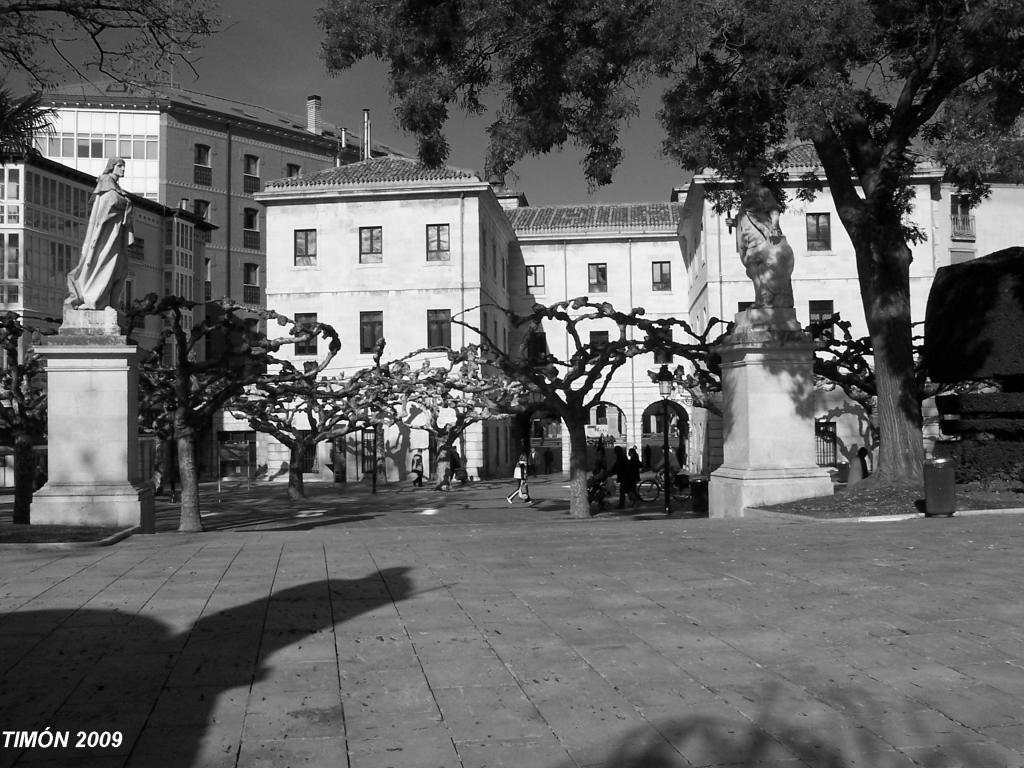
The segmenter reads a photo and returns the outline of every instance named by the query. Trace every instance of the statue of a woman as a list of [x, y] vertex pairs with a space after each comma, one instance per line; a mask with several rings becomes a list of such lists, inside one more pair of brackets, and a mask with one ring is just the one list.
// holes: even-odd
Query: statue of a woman
[[793, 308], [794, 302], [791, 278], [794, 262], [793, 251], [779, 227], [780, 205], [770, 190], [761, 182], [758, 174], [752, 170], [745, 174], [743, 194], [736, 220], [737, 230], [737, 245], [742, 263], [754, 285], [755, 297], [754, 306], [760, 308]]
[[116, 157], [110, 159], [98, 180], [93, 195], [93, 203], [79, 262], [67, 277], [69, 295], [65, 300], [65, 305], [77, 309], [101, 310], [114, 305], [120, 297], [127, 268], [126, 264], [128, 247], [134, 242], [132, 227], [132, 206], [127, 194], [120, 188], [119, 179], [125, 174], [125, 161]]

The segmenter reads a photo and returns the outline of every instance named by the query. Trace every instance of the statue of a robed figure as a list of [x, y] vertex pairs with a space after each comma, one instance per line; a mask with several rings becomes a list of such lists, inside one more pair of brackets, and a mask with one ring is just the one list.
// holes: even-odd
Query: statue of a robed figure
[[109, 160], [94, 189], [92, 206], [79, 262], [67, 277], [68, 294], [64, 304], [72, 309], [102, 310], [108, 307], [115, 307], [120, 298], [126, 271], [128, 247], [135, 241], [132, 226], [132, 205], [128, 195], [121, 189], [119, 181], [125, 174], [125, 161], [116, 157]]
[[754, 306], [758, 308], [793, 308], [794, 302], [791, 279], [794, 263], [793, 250], [783, 234], [779, 224], [781, 206], [769, 188], [763, 184], [756, 170], [751, 169], [745, 172], [740, 206], [736, 219], [736, 235], [739, 254], [747, 275], [753, 281], [755, 296]]
[[34, 494], [30, 515], [32, 524], [103, 525], [154, 532], [153, 485], [144, 475], [138, 424], [138, 367], [141, 354], [135, 343], [122, 334], [117, 312], [127, 271], [127, 252], [133, 242], [131, 201], [118, 182], [126, 172], [123, 159], [111, 158], [98, 179], [79, 262], [67, 276], [68, 295], [64, 302], [63, 321], [57, 334], [43, 338], [36, 349], [46, 362], [48, 397], [48, 476], [46, 484]]

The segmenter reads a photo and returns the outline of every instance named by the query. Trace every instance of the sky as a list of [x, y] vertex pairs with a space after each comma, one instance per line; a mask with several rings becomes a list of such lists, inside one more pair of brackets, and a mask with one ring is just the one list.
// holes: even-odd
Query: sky
[[[197, 76], [183, 67], [177, 73], [180, 87], [304, 116], [307, 95], [321, 95], [323, 120], [345, 128], [354, 136], [361, 136], [363, 108], [370, 109], [372, 140], [414, 155], [416, 141], [398, 128], [388, 90], [386, 66], [370, 59], [337, 76], [328, 75], [319, 53], [323, 32], [315, 23], [316, 12], [327, 0], [219, 0], [222, 29], [195, 55]], [[507, 186], [525, 194], [531, 205], [667, 201], [674, 186], [680, 186], [688, 176], [672, 161], [658, 154], [663, 134], [655, 118], [660, 96], [655, 90], [641, 94], [641, 114], [628, 125], [621, 139], [625, 155], [612, 183], [589, 193], [580, 162], [582, 153], [570, 148], [543, 157], [523, 159], [513, 170], [518, 178], [507, 178]], [[493, 117], [467, 117], [453, 109], [446, 131], [451, 151], [448, 165], [481, 173], [486, 149], [486, 126]]]

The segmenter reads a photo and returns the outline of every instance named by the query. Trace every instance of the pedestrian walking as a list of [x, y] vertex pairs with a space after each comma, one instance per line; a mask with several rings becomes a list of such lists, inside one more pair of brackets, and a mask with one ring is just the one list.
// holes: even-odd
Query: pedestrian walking
[[413, 484], [414, 487], [423, 487], [423, 461], [421, 451], [417, 451], [412, 458], [411, 470], [414, 475]]
[[516, 483], [516, 489], [505, 498], [510, 505], [517, 495], [525, 504], [532, 504], [534, 500], [530, 497], [527, 479], [528, 471], [526, 454], [520, 454], [519, 458], [513, 472], [513, 478]]
[[536, 476], [537, 472], [537, 451], [536, 447], [532, 447], [529, 454], [528, 465], [528, 474], [531, 476]]
[[618, 482], [619, 490], [619, 500], [617, 508], [623, 509], [625, 498], [629, 496], [634, 506], [638, 499], [636, 488], [638, 475], [636, 475], [624, 448], [620, 446], [615, 446], [614, 451], [615, 461], [610, 474], [614, 474]]

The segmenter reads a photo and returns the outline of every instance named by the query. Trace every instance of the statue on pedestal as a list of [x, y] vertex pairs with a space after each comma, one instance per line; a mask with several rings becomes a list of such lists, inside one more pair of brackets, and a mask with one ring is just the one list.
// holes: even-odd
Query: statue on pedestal
[[737, 233], [737, 247], [747, 275], [753, 281], [755, 293], [755, 308], [793, 308], [794, 302], [791, 278], [794, 262], [793, 251], [779, 227], [779, 220], [781, 208], [773, 193], [762, 183], [756, 170], [750, 169], [744, 174], [743, 189], [740, 206], [736, 219]]
[[67, 276], [68, 296], [64, 302], [66, 309], [101, 310], [113, 306], [119, 300], [127, 267], [127, 250], [134, 241], [132, 227], [132, 205], [127, 195], [120, 187], [119, 180], [125, 174], [125, 161], [117, 157], [110, 159], [98, 180], [93, 195], [93, 202], [79, 262]]

